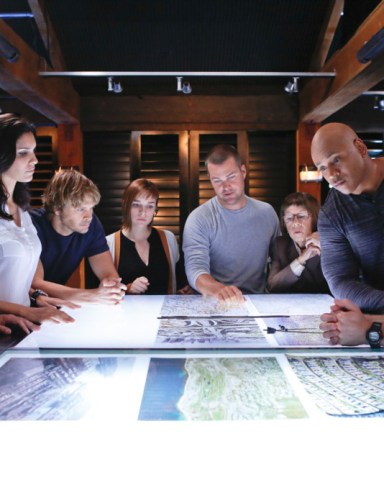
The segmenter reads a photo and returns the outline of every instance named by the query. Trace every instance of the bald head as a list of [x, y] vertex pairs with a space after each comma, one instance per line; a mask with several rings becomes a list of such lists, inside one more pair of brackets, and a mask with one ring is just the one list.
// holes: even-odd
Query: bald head
[[322, 155], [326, 152], [337, 151], [341, 146], [348, 147], [353, 146], [354, 142], [358, 137], [354, 130], [347, 125], [340, 123], [330, 123], [321, 127], [316, 133], [313, 138], [311, 146], [311, 152], [312, 158], [316, 166]]
[[318, 130], [313, 138], [311, 148], [312, 159], [315, 165], [331, 186], [345, 194], [349, 194], [353, 193], [358, 194], [365, 192], [372, 191], [377, 182], [376, 166], [370, 157], [366, 146], [353, 129], [346, 125], [341, 123], [330, 123], [323, 126]]

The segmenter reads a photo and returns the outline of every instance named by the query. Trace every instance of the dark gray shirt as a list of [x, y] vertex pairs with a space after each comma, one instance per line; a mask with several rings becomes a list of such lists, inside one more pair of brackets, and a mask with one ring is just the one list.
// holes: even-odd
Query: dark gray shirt
[[322, 249], [321, 260], [322, 269], [332, 293], [336, 297], [341, 299], [348, 298], [366, 312], [383, 313], [384, 309], [384, 182], [373, 195], [362, 194], [358, 195], [346, 195], [331, 189], [319, 216], [318, 227]]

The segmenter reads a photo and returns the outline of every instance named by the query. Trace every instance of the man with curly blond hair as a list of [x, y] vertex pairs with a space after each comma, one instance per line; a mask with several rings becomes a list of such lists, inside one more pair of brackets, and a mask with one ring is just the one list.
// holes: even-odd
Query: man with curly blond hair
[[[74, 169], [57, 171], [48, 184], [43, 196], [43, 208], [31, 211], [31, 215], [42, 245], [41, 261], [33, 283], [33, 287], [51, 295], [78, 303], [95, 303], [114, 304], [120, 302], [124, 295], [125, 286], [121, 284], [120, 279], [113, 264], [111, 255], [106, 241], [103, 227], [93, 210], [100, 200], [100, 194], [96, 185], [84, 175]], [[99, 287], [94, 289], [71, 288], [65, 285], [72, 274], [80, 264], [83, 258], [87, 258], [94, 273], [100, 281]]]

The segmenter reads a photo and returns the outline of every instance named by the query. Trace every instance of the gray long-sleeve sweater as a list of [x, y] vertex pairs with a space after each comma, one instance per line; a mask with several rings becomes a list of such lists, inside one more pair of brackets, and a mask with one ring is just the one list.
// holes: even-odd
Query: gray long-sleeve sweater
[[225, 285], [235, 285], [245, 293], [260, 293], [265, 291], [266, 269], [271, 243], [275, 237], [279, 235], [279, 223], [277, 215], [272, 206], [267, 203], [247, 197], [246, 206], [238, 210], [229, 210], [220, 205], [216, 196], [194, 210], [189, 216], [186, 223], [183, 236], [183, 247], [187, 277], [191, 286], [196, 289], [196, 280], [202, 274], [206, 273]]

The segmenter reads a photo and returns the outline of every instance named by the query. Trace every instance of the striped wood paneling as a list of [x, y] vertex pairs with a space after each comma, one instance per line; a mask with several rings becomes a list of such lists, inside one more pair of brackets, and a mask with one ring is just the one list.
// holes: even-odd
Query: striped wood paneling
[[38, 208], [42, 206], [42, 200], [41, 198], [47, 184], [53, 175], [54, 172], [57, 168], [57, 156], [56, 152], [55, 137], [49, 134], [40, 134], [37, 130], [36, 143], [36, 148], [35, 153], [39, 163], [36, 166], [33, 179], [29, 186], [31, 197], [31, 206], [34, 208]]
[[179, 159], [179, 134], [167, 134], [144, 134], [140, 135], [141, 141], [140, 176], [148, 179], [154, 182], [159, 190], [158, 212], [153, 224], [162, 227], [172, 231], [178, 238], [180, 233], [180, 192]]
[[95, 182], [99, 189], [101, 194], [101, 200], [98, 206], [95, 208], [95, 212], [103, 224], [106, 234], [108, 234], [120, 228], [122, 219], [121, 214], [121, 209], [122, 195], [125, 187], [130, 181], [130, 132], [93, 132], [84, 134], [84, 173]]
[[[203, 133], [193, 132], [194, 138], [198, 138], [198, 170], [196, 183], [181, 180], [180, 139], [182, 134], [159, 132], [135, 132], [134, 139], [135, 145], [131, 144], [129, 132], [92, 132], [84, 135], [84, 150], [85, 172], [98, 185], [102, 195], [102, 199], [96, 211], [103, 224], [107, 234], [117, 229], [121, 224], [121, 199], [123, 190], [129, 181], [141, 176], [153, 180], [160, 190], [159, 211], [154, 224], [172, 230], [178, 238], [182, 232], [183, 224], [181, 210], [187, 213], [198, 205], [190, 204], [190, 198], [195, 196], [200, 205], [214, 194], [206, 173], [204, 158], [209, 149], [219, 143], [228, 143], [237, 147], [240, 139], [238, 133]], [[294, 190], [295, 180], [295, 145], [293, 132], [250, 132], [248, 136], [249, 160], [247, 193], [252, 197], [271, 203], [278, 212], [283, 198]], [[130, 154], [132, 147], [136, 153]]]
[[[247, 179], [246, 191], [249, 196], [270, 203], [278, 212], [282, 201], [286, 195], [294, 191], [295, 185], [295, 140], [293, 132], [249, 132], [248, 137], [248, 143], [249, 153], [247, 169]], [[199, 139], [200, 156], [199, 163], [199, 201], [200, 205], [213, 196], [214, 192], [207, 175], [204, 163], [204, 158], [209, 149], [220, 143], [226, 143], [238, 147], [238, 136], [234, 133], [221, 134], [200, 134]]]
[[248, 132], [249, 144], [249, 163], [248, 167], [249, 189], [249, 196], [270, 203], [278, 213], [282, 202], [286, 195], [295, 191], [295, 132]]

